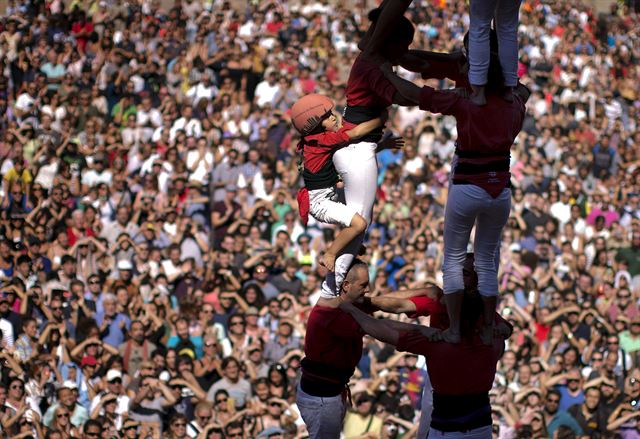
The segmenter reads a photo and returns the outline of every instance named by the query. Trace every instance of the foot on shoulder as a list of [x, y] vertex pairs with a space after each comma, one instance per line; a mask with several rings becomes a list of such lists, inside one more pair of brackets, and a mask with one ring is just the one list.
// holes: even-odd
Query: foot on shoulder
[[328, 252], [324, 252], [326, 253], [321, 257], [319, 261], [320, 265], [324, 267], [328, 270], [330, 271], [334, 271], [335, 265], [336, 255], [333, 254]]
[[472, 94], [469, 99], [471, 102], [478, 106], [482, 106], [486, 105], [486, 99], [484, 95], [485, 94], [481, 94], [477, 93], [478, 94]]
[[505, 87], [505, 90], [502, 97], [503, 97], [504, 100], [508, 102], [513, 102], [514, 98], [514, 96], [513, 92], [514, 88], [512, 87]]
[[442, 331], [441, 336], [443, 340], [444, 341], [449, 343], [458, 344], [461, 342], [461, 334], [456, 332], [454, 332], [449, 328], [444, 331]]

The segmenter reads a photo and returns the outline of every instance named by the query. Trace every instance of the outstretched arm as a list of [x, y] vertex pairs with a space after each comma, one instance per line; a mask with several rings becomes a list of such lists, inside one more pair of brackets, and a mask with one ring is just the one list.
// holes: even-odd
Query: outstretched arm
[[399, 339], [399, 331], [386, 324], [384, 320], [375, 319], [375, 318], [363, 312], [357, 308], [350, 302], [344, 302], [339, 306], [342, 310], [349, 313], [357, 322], [365, 333], [370, 335], [378, 340], [396, 346]]
[[371, 303], [377, 308], [382, 311], [398, 314], [403, 313], [407, 313], [411, 314], [416, 312], [416, 307], [414, 303], [407, 298], [393, 297], [389, 295], [383, 296], [377, 296], [371, 298]]
[[449, 79], [457, 82], [463, 79], [466, 74], [465, 67], [467, 64], [466, 58], [463, 53], [459, 51], [448, 53], [435, 52], [412, 49], [400, 59], [400, 65], [404, 68], [413, 72], [420, 73], [423, 79]]
[[397, 322], [381, 319], [377, 319], [363, 312], [350, 303], [345, 302], [340, 305], [341, 309], [351, 314], [358, 323], [364, 332], [370, 335], [380, 341], [396, 346], [399, 341], [401, 331], [420, 330], [421, 325], [415, 325], [407, 323]]
[[420, 98], [421, 88], [411, 82], [401, 78], [392, 72], [390, 64], [384, 64], [381, 68], [385, 74], [385, 76], [397, 90], [396, 96], [398, 96], [403, 101], [410, 102], [406, 104], [395, 102], [395, 95], [394, 98], [394, 103], [398, 103], [400, 105], [418, 105]]

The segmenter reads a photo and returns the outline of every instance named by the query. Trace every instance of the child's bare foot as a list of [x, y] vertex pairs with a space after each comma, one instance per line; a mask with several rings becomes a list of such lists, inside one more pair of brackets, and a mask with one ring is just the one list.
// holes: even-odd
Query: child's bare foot
[[503, 95], [503, 99], [508, 102], [513, 102], [514, 98], [513, 93], [513, 87], [506, 87]]
[[461, 334], [459, 333], [453, 332], [451, 328], [449, 328], [444, 331], [441, 334], [443, 341], [450, 343], [457, 344], [461, 343]]
[[334, 271], [335, 265], [336, 255], [329, 252], [325, 252], [323, 256], [321, 257], [319, 261], [320, 265], [321, 265], [330, 271]]
[[471, 102], [478, 106], [482, 106], [486, 105], [486, 99], [484, 95], [477, 94], [473, 94], [469, 98]]
[[480, 331], [480, 336], [481, 340], [484, 344], [489, 346], [493, 345], [494, 329], [494, 325], [483, 325]]

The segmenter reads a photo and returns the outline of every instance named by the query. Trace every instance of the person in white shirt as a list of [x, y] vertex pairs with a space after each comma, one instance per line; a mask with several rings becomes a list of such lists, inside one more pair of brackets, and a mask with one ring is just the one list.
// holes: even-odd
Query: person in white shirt
[[263, 81], [258, 84], [255, 90], [255, 104], [261, 108], [269, 104], [274, 107], [279, 91], [280, 93], [280, 88], [277, 82], [277, 75], [275, 71], [271, 71], [267, 76], [267, 79]]
[[560, 193], [560, 200], [554, 203], [550, 208], [550, 214], [559, 221], [561, 226], [562, 226], [571, 220], [571, 216], [570, 191], [564, 191]]
[[[2, 348], [6, 350], [13, 347], [15, 339], [14, 329], [12, 323], [6, 318], [0, 317], [0, 328], [2, 339]], [[9, 301], [6, 293], [0, 293], [0, 316], [5, 316], [6, 315], [11, 312], [10, 307]]]
[[171, 128], [170, 133], [170, 139], [174, 140], [179, 130], [183, 130], [187, 136], [192, 136], [199, 138], [202, 134], [202, 129], [200, 121], [197, 119], [192, 117], [193, 115], [193, 111], [192, 107], [185, 105], [182, 110], [182, 117], [178, 118], [174, 123]]
[[203, 183], [213, 168], [214, 160], [214, 156], [212, 152], [207, 149], [207, 140], [201, 137], [197, 142], [196, 147], [189, 150], [187, 154], [186, 162], [187, 168], [190, 172], [189, 181]]
[[121, 428], [124, 414], [129, 412], [129, 408], [130, 398], [123, 391], [124, 387], [122, 381], [123, 377], [121, 372], [111, 368], [106, 375], [106, 392], [100, 392], [91, 400], [90, 413], [92, 413], [98, 409], [103, 407], [110, 399], [115, 399], [117, 405], [115, 411], [117, 415], [116, 422], [116, 428]]
[[140, 131], [140, 139], [145, 142], [152, 138], [155, 129], [159, 128], [162, 124], [162, 116], [159, 110], [155, 108], [152, 108], [152, 102], [150, 96], [145, 95], [142, 100], [141, 107], [137, 109], [136, 118], [136, 124]]
[[213, 99], [217, 96], [219, 91], [217, 87], [213, 83], [211, 73], [207, 72], [201, 76], [202, 77], [200, 81], [192, 86], [187, 92], [186, 95], [191, 101], [194, 106], [198, 105], [199, 102], [203, 99], [208, 101]]
[[110, 186], [112, 179], [112, 175], [111, 171], [105, 169], [106, 162], [107, 158], [103, 154], [99, 154], [94, 157], [93, 163], [93, 168], [88, 170], [83, 173], [82, 178], [82, 185], [88, 187], [92, 187], [100, 183], [104, 183]]
[[15, 113], [19, 120], [21, 122], [28, 117], [34, 109], [35, 105], [40, 101], [36, 98], [36, 86], [35, 82], [32, 82], [27, 85], [27, 91], [19, 95], [17, 99], [14, 107]]

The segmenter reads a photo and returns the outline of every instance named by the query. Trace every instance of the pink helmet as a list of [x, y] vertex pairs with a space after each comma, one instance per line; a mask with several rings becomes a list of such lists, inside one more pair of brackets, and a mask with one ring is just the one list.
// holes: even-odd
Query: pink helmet
[[335, 106], [332, 100], [324, 95], [314, 94], [310, 94], [299, 99], [291, 108], [291, 116], [292, 122], [297, 131], [302, 135], [306, 135], [316, 129], [328, 112], [332, 110]]

